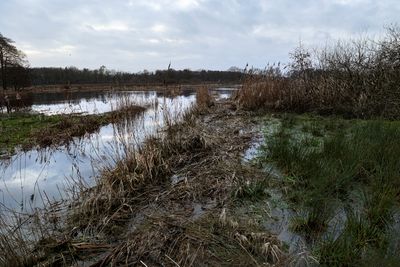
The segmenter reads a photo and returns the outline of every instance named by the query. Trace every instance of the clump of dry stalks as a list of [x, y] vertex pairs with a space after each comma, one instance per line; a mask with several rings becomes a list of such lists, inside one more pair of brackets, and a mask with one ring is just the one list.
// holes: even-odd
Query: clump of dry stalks
[[200, 88], [196, 90], [196, 102], [198, 110], [202, 110], [207, 109], [213, 105], [213, 99], [210, 93], [208, 88], [204, 86], [205, 87], [200, 87]]
[[16, 266], [23, 266], [32, 260], [28, 258], [33, 247], [28, 246], [26, 241], [23, 237], [18, 229], [16, 230], [14, 229], [2, 218], [3, 214], [0, 217], [0, 225], [1, 229], [0, 234], [0, 265], [3, 266], [11, 265]]
[[[258, 224], [255, 224], [251, 221], [239, 223], [231, 217], [227, 215], [226, 209], [224, 208], [221, 213], [219, 217], [219, 224], [226, 230], [232, 230], [231, 233], [234, 232], [233, 237], [239, 244], [243, 248], [253, 255], [249, 255], [256, 264], [261, 261], [255, 259], [254, 257], [259, 257], [262, 262], [276, 264], [280, 262], [283, 263], [283, 259], [285, 259], [285, 254], [282, 250], [282, 242], [280, 241], [274, 236], [266, 232], [256, 228]], [[253, 232], [254, 230], [258, 230], [257, 232]]]
[[[146, 196], [145, 202], [150, 198], [153, 190], [157, 191], [158, 187], [166, 183], [172, 174], [172, 170], [183, 161], [188, 162], [191, 160], [188, 154], [194, 151], [207, 149], [207, 141], [194, 133], [191, 136], [169, 135], [162, 139], [151, 138], [146, 141], [143, 146], [136, 151], [131, 152], [112, 169], [105, 170], [98, 182], [97, 186], [87, 191], [85, 196], [79, 198], [84, 200], [78, 206], [76, 219], [82, 220], [86, 218], [89, 221], [85, 223], [89, 226], [93, 226], [100, 223], [105, 228], [109, 223], [126, 212], [131, 212], [133, 208]], [[99, 221], [99, 216], [104, 218]]]
[[[61, 247], [65, 247], [69, 241], [67, 237], [62, 235], [62, 214], [65, 210], [65, 205], [61, 202], [51, 203], [43, 209], [37, 209], [29, 214], [25, 214], [3, 208], [0, 212], [0, 266], [36, 266], [39, 262], [46, 261], [48, 256], [52, 253], [58, 251]], [[58, 262], [59, 258], [57, 260], [53, 259], [52, 262]]]
[[249, 71], [246, 76], [239, 91], [237, 93], [237, 99], [241, 108], [248, 110], [255, 110], [263, 108], [269, 108], [278, 109], [282, 107], [282, 99], [288, 96], [287, 80], [279, 74], [279, 66], [275, 68], [274, 66], [264, 73], [259, 73], [252, 70]]
[[254, 225], [244, 221], [239, 218], [235, 219], [225, 214], [225, 216], [217, 216], [213, 214], [208, 214], [195, 221], [188, 220], [175, 214], [167, 214], [149, 217], [145, 223], [111, 251], [108, 255], [99, 261], [99, 266], [118, 266], [122, 264], [154, 266], [159, 264], [167, 266], [219, 266], [223, 264], [231, 266], [258, 266], [263, 265], [284, 266], [288, 259], [282, 249], [282, 244], [278, 239]]

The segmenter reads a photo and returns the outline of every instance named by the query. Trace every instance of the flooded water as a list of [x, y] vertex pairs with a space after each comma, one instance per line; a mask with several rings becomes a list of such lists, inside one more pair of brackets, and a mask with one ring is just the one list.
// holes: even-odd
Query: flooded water
[[[87, 94], [75, 99], [63, 99], [59, 96], [51, 95], [40, 96], [32, 102], [32, 110], [41, 112], [48, 115], [64, 113], [80, 113], [91, 114], [111, 111], [121, 95], [141, 104], [150, 105], [147, 110], [133, 119], [116, 125], [110, 124], [103, 127], [96, 133], [79, 138], [75, 138], [69, 145], [39, 150], [35, 149], [25, 152], [19, 152], [8, 160], [0, 161], [0, 209], [10, 209], [26, 211], [42, 206], [49, 201], [59, 200], [67, 196], [67, 189], [78, 189], [80, 183], [89, 186], [94, 185], [96, 176], [102, 167], [111, 166], [123, 155], [124, 144], [137, 145], [141, 144], [146, 137], [156, 134], [165, 124], [165, 114], [173, 118], [177, 118], [192, 106], [195, 101], [195, 93], [191, 92], [175, 97], [164, 97], [155, 91], [135, 92], [130, 92], [106, 93], [97, 93]], [[224, 98], [229, 97], [233, 90], [216, 90], [217, 98]]]
[[[296, 260], [295, 266], [309, 266], [303, 263], [301, 257], [307, 256], [307, 244], [305, 239], [301, 236], [289, 230], [290, 220], [295, 215], [294, 211], [290, 209], [279, 190], [271, 189], [267, 189], [269, 198], [262, 203], [262, 209], [265, 213], [261, 221], [264, 228], [269, 232], [275, 235], [281, 241], [288, 245], [288, 251], [293, 255], [301, 255]], [[266, 138], [268, 138], [277, 132], [281, 124], [280, 120], [272, 118], [269, 118], [267, 124], [261, 129], [254, 129], [257, 133], [253, 138], [248, 148], [244, 152], [242, 156], [243, 162], [252, 164], [257, 162], [257, 158], [265, 156], [268, 152], [261, 146], [265, 145]], [[264, 171], [267, 176], [274, 179], [282, 179], [283, 175], [277, 167], [272, 162], [267, 164], [263, 164]], [[253, 207], [246, 207], [245, 210], [250, 210], [255, 207], [261, 209], [257, 205]]]
[[[67, 94], [53, 93], [49, 93], [37, 95], [34, 96], [30, 109], [35, 112], [39, 112], [47, 115], [79, 113], [86, 114], [97, 114], [112, 111], [117, 105], [118, 101], [128, 98], [131, 101], [143, 104], [152, 103], [155, 99], [155, 97], [161, 97], [163, 96], [162, 92], [150, 91], [118, 91], [114, 92], [71, 92]], [[180, 96], [188, 97], [194, 94], [193, 91], [185, 91]]]

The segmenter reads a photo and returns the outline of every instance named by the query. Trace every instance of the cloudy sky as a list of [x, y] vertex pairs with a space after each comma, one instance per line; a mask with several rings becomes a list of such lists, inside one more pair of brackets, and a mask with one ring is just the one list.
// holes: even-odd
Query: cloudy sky
[[368, 34], [375, 35], [387, 24], [397, 23], [400, 12], [400, 0], [231, 0], [62, 0], [0, 0], [0, 33], [13, 39], [18, 47], [26, 53], [31, 66], [71, 66], [97, 68], [103, 65], [110, 69], [132, 71], [165, 69], [171, 60], [174, 69], [212, 69], [225, 70], [232, 66], [243, 67], [247, 64], [257, 67], [264, 67], [267, 62], [288, 61], [288, 52], [300, 42], [312, 45], [325, 43], [332, 39]]

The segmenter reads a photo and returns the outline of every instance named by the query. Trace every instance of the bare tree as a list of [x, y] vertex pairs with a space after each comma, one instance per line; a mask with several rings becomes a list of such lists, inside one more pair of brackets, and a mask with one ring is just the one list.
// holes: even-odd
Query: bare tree
[[13, 40], [4, 36], [0, 32], [0, 62], [2, 86], [5, 91], [8, 87], [9, 75], [11, 69], [15, 74], [15, 70], [24, 69], [24, 67], [27, 63], [25, 54], [21, 51], [17, 49], [15, 45]]

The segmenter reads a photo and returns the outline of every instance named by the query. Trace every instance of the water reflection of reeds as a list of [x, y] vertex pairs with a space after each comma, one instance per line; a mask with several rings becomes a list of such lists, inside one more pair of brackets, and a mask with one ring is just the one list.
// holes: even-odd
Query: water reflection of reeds
[[[154, 135], [167, 123], [172, 123], [183, 111], [189, 107], [194, 100], [194, 96], [180, 96], [173, 98], [156, 97], [155, 93], [148, 93], [144, 95], [139, 93], [137, 97], [124, 97], [125, 104], [139, 102], [148, 105], [148, 110], [140, 116], [128, 116], [117, 123], [104, 126], [98, 132], [79, 138], [75, 138], [69, 144], [53, 148], [35, 149], [25, 152], [19, 152], [8, 160], [0, 162], [1, 188], [0, 192], [3, 204], [9, 207], [28, 209], [43, 206], [38, 197], [45, 192], [52, 199], [61, 199], [65, 194], [65, 188], [72, 185], [76, 187], [93, 185], [95, 176], [99, 169], [106, 165], [112, 165], [119, 158], [124, 157], [132, 146], [138, 146], [148, 136]], [[114, 105], [114, 109], [122, 107], [119, 105]]]

